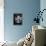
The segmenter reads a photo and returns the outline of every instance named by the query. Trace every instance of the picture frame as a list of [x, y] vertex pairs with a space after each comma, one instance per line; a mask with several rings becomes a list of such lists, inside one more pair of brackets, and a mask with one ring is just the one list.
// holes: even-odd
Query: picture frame
[[14, 13], [13, 16], [13, 24], [16, 25], [22, 25], [22, 14], [20, 13]]

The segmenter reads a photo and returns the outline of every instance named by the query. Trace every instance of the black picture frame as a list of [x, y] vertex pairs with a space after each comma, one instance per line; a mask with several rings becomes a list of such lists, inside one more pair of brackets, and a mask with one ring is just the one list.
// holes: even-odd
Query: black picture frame
[[22, 25], [22, 14], [20, 13], [14, 13], [13, 16], [13, 24], [16, 25]]

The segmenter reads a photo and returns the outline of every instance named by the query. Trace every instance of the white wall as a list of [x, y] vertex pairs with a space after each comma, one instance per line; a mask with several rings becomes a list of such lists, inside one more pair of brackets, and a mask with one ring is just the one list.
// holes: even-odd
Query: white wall
[[0, 0], [0, 42], [3, 42], [4, 40], [4, 0]]

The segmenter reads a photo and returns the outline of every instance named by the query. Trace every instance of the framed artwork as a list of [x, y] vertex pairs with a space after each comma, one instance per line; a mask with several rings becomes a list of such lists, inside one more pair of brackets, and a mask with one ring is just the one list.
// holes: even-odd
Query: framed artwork
[[22, 25], [22, 14], [20, 13], [14, 13], [13, 16], [13, 24], [16, 25]]

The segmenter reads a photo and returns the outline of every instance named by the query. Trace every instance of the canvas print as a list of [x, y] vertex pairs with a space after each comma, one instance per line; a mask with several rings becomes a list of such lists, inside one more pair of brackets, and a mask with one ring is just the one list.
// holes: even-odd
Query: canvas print
[[14, 13], [13, 18], [13, 24], [16, 25], [22, 25], [22, 14], [20, 13]]

